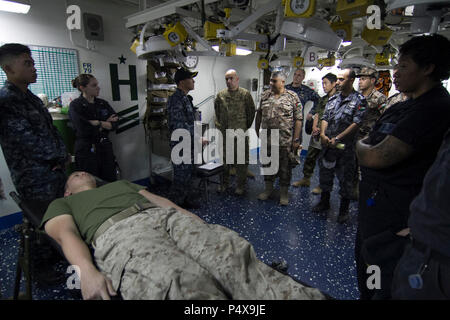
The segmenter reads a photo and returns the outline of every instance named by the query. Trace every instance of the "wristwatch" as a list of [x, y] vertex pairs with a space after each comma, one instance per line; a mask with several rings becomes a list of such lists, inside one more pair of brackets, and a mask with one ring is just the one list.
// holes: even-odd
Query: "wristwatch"
[[293, 142], [300, 143], [300, 139], [298, 138], [293, 140], [295, 141]]

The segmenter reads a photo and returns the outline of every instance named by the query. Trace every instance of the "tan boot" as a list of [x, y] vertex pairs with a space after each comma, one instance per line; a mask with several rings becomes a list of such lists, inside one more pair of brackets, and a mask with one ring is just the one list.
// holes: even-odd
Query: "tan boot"
[[319, 185], [318, 187], [314, 188], [311, 192], [314, 194], [321, 194], [322, 190]]
[[237, 195], [242, 196], [245, 192], [245, 187], [239, 186], [237, 188], [236, 186], [235, 193]]
[[218, 193], [223, 193], [227, 191], [225, 190], [227, 190], [229, 186], [228, 183], [224, 183], [220, 184], [217, 190]]
[[237, 175], [236, 174], [236, 168], [233, 166], [232, 165], [229, 171], [229, 174], [233, 176]]
[[285, 206], [287, 206], [289, 202], [288, 195], [288, 187], [286, 186], [281, 186], [280, 189], [280, 200], [279, 204]]
[[258, 199], [261, 200], [265, 201], [266, 200], [269, 198], [273, 191], [273, 182], [269, 181], [265, 181], [265, 188], [264, 192], [258, 195]]
[[293, 183], [292, 186], [297, 187], [309, 187], [310, 185], [310, 179], [306, 178], [304, 178], [300, 180]]

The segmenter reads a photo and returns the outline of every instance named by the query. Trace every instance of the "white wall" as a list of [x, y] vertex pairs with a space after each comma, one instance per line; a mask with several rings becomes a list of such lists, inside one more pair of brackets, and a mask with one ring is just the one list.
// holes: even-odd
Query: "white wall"
[[[124, 17], [137, 11], [137, 9], [126, 5], [122, 6], [106, 0], [72, 0], [68, 2], [60, 0], [41, 0], [32, 2], [32, 7], [27, 15], [0, 12], [0, 43], [16, 42], [31, 45], [71, 48], [77, 49], [79, 53], [80, 65], [84, 62], [90, 62], [93, 66], [93, 74], [99, 79], [101, 90], [100, 97], [110, 102], [113, 108], [117, 111], [139, 104], [141, 117], [143, 116], [146, 106], [146, 95], [145, 91], [146, 83], [146, 62], [137, 59], [135, 55], [129, 48], [133, 34], [125, 28], [125, 22]], [[135, 180], [145, 178], [149, 176], [148, 161], [148, 149], [145, 143], [143, 126], [140, 125], [118, 135], [112, 134], [115, 152], [122, 169], [124, 179]], [[73, 44], [66, 26], [66, 7], [72, 4], [79, 5], [82, 12], [94, 13], [102, 16], [105, 39], [101, 42], [95, 42], [95, 50], [87, 50], [83, 31], [72, 31]], [[138, 86], [138, 101], [131, 101], [129, 86], [120, 86], [121, 101], [112, 102], [109, 63], [118, 64], [119, 79], [129, 79], [128, 68], [130, 64], [137, 66]], [[0, 176], [5, 186], [5, 192], [9, 193], [13, 188], [10, 178], [10, 174], [2, 155], [0, 159]], [[12, 200], [0, 201], [0, 216], [19, 211]], [[122, 54], [127, 59], [125, 64], [120, 64], [118, 59]]]

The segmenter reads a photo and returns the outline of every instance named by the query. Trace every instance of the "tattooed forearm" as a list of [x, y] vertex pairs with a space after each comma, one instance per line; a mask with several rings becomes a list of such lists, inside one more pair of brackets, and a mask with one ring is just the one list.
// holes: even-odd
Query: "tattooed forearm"
[[363, 143], [363, 140], [358, 141], [357, 146], [357, 155], [360, 165], [375, 169], [380, 169], [389, 167], [399, 163], [410, 156], [412, 152], [412, 147], [399, 139], [393, 136], [388, 135], [385, 139], [375, 146], [371, 146]]

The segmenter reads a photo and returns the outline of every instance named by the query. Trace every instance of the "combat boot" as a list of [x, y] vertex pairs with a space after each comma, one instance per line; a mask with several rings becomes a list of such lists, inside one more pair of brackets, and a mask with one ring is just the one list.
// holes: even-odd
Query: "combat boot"
[[312, 209], [313, 212], [319, 212], [327, 210], [330, 208], [330, 192], [322, 192], [320, 202], [315, 206]]
[[228, 184], [220, 184], [217, 190], [218, 193], [222, 193], [226, 192], [226, 191], [228, 188]]
[[250, 179], [255, 178], [255, 174], [252, 172], [253, 171], [247, 170], [247, 177], [252, 178]]
[[342, 198], [341, 199], [339, 211], [339, 214], [337, 220], [337, 222], [341, 224], [347, 222], [349, 219], [349, 209], [350, 199]]
[[318, 187], [314, 188], [311, 192], [314, 194], [321, 194], [322, 190], [319, 185]]
[[271, 181], [265, 181], [265, 188], [264, 192], [258, 195], [258, 199], [261, 200], [265, 201], [266, 200], [269, 198], [273, 191], [273, 182]]
[[244, 194], [245, 192], [245, 184], [238, 184], [235, 190], [235, 194], [240, 196]]
[[279, 204], [285, 206], [287, 206], [289, 202], [288, 193], [288, 186], [281, 186], [280, 189], [280, 199]]
[[292, 185], [295, 187], [309, 187], [310, 185], [310, 179], [304, 177], [304, 178], [300, 180], [293, 183]]

